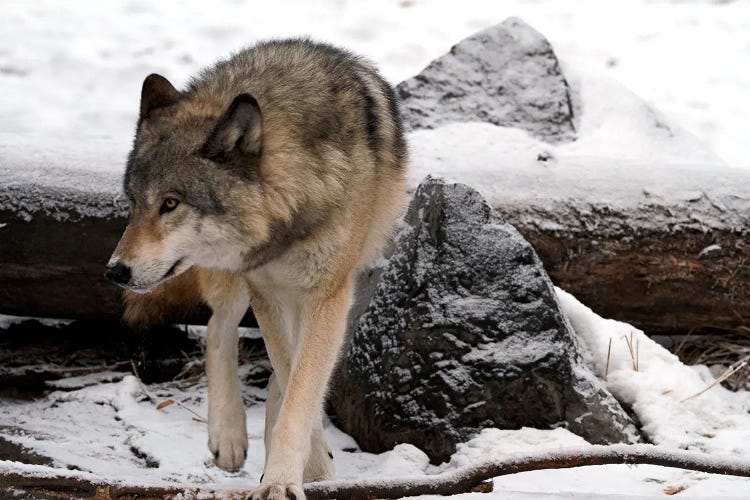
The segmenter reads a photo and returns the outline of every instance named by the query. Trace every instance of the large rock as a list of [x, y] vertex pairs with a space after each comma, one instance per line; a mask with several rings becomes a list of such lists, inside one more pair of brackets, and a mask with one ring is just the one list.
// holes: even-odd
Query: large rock
[[634, 425], [618, 403], [581, 361], [570, 326], [560, 309], [551, 282], [530, 244], [511, 226], [500, 219], [477, 192], [465, 185], [445, 185], [442, 181], [428, 178], [417, 190], [406, 217], [406, 225], [396, 241], [393, 255], [383, 269], [370, 275], [360, 290], [376, 289], [363, 315], [354, 323], [350, 344], [335, 379], [331, 409], [339, 426], [354, 437], [364, 450], [380, 452], [407, 441], [423, 449], [435, 463], [448, 459], [455, 446], [483, 428], [553, 427], [561, 424], [594, 443], [630, 441], [636, 437]]
[[480, 121], [523, 129], [539, 139], [555, 143], [575, 139], [575, 130], [569, 89], [551, 45], [541, 34], [519, 19], [511, 18], [502, 23], [472, 35], [451, 48], [450, 52], [431, 62], [420, 74], [399, 84], [396, 90], [403, 103], [402, 109], [406, 127], [410, 129], [432, 128], [450, 122]]

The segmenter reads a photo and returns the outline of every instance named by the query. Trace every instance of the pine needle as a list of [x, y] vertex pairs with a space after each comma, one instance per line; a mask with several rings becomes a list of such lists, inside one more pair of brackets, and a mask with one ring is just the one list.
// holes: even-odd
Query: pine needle
[[193, 420], [206, 424], [208, 423], [206, 418], [205, 418], [190, 408], [186, 406], [181, 402], [177, 400], [167, 400], [160, 403], [154, 395], [150, 393], [141, 379], [138, 373], [135, 363], [131, 360], [131, 364], [134, 375], [140, 385], [143, 392], [150, 401], [159, 409], [169, 405], [168, 401], [173, 401], [174, 404], [194, 415]]
[[685, 402], [692, 399], [696, 398], [727, 379], [747, 366], [750, 356], [749, 356], [729, 367], [725, 372], [714, 381], [705, 388], [697, 393], [682, 400], [681, 402]]
[[633, 331], [631, 331], [629, 338], [626, 336], [622, 336], [625, 341], [630, 355], [633, 368], [634, 371], [638, 372], [638, 365], [637, 356], [634, 350], [633, 341]]
[[605, 382], [607, 380], [610, 363], [611, 355], [612, 339], [610, 336], [609, 342], [607, 355], [606, 362], [604, 378]]

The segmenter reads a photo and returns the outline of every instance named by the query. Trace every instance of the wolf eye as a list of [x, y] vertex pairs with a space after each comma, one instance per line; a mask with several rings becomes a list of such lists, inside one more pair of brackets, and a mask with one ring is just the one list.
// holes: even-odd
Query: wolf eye
[[160, 209], [161, 214], [173, 211], [179, 204], [179, 200], [171, 197], [167, 197], [164, 201]]

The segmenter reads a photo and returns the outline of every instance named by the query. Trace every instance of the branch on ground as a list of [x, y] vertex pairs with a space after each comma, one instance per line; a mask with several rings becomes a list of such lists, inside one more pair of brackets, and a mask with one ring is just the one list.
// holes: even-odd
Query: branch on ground
[[[664, 450], [651, 445], [611, 445], [507, 457], [431, 476], [355, 481], [333, 481], [305, 484], [305, 493], [309, 499], [348, 499], [397, 498], [429, 494], [448, 495], [475, 491], [492, 492], [491, 478], [535, 470], [559, 469], [608, 464], [649, 464], [717, 474], [750, 477], [750, 461], [732, 457], [718, 457], [696, 452]], [[203, 486], [176, 486], [162, 487], [127, 485], [105, 480], [92, 474], [10, 462], [0, 462], [0, 487], [27, 493], [37, 493], [53, 498], [68, 498], [72, 495], [77, 497], [104, 500], [108, 499], [135, 498], [146, 499], [205, 496], [214, 495], [232, 499], [247, 498], [252, 491], [218, 490]]]

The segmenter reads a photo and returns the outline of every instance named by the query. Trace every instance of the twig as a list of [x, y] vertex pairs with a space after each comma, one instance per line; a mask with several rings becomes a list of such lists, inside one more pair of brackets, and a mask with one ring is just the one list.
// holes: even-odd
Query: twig
[[[303, 489], [310, 500], [334, 498], [341, 500], [379, 498], [397, 498], [420, 495], [448, 495], [478, 490], [488, 491], [487, 479], [534, 470], [558, 469], [607, 464], [649, 464], [712, 473], [745, 477], [750, 477], [750, 461], [737, 457], [717, 457], [701, 453], [678, 450], [666, 450], [650, 445], [612, 445], [608, 446], [595, 446], [526, 455], [515, 455], [431, 476], [350, 481], [332, 481], [306, 484]], [[113, 499], [128, 495], [144, 498], [178, 498], [204, 496], [219, 496], [235, 499], [248, 497], [250, 491], [213, 490], [197, 486], [159, 487], [117, 484], [90, 473], [0, 461], [0, 488], [13, 488], [17, 491], [28, 493], [43, 492], [48, 497], [69, 498], [72, 494], [79, 498]]]
[[175, 400], [176, 404], [180, 407], [186, 410], [192, 414], [194, 415], [193, 420], [200, 423], [207, 424], [209, 424], [208, 423], [207, 419], [185, 405], [180, 401], [179, 400]]
[[693, 399], [701, 395], [717, 385], [721, 383], [733, 375], [747, 366], [750, 356], [749, 356], [731, 366], [714, 381], [702, 390], [682, 400], [681, 402], [685, 402], [689, 400]]
[[134, 360], [131, 360], [131, 365], [133, 373], [141, 388], [141, 389], [146, 396], [152, 403], [156, 404], [158, 403], [157, 398], [153, 396], [142, 381], [137, 370]]
[[[153, 395], [149, 392], [145, 385], [142, 381], [138, 373], [135, 363], [131, 359], [131, 364], [134, 375], [140, 386], [142, 390], [149, 400], [156, 405], [158, 405], [158, 399]], [[207, 419], [185, 405], [177, 399], [172, 399], [178, 406], [194, 415], [193, 421], [194, 420], [201, 423], [208, 424]]]

